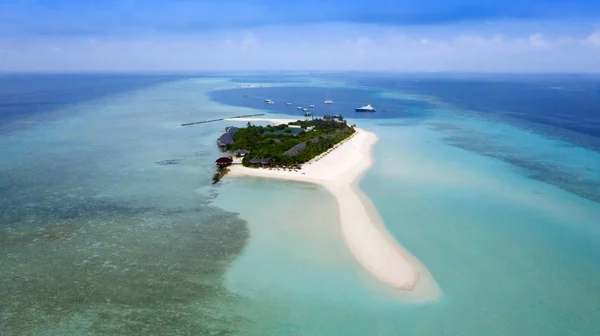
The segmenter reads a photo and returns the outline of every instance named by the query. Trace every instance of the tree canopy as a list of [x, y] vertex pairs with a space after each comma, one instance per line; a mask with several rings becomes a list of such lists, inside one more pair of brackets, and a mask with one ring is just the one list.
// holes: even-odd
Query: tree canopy
[[[276, 126], [256, 126], [249, 124], [244, 128], [239, 129], [233, 137], [234, 143], [227, 146], [228, 150], [244, 149], [249, 151], [241, 162], [247, 166], [252, 166], [249, 161], [254, 158], [269, 158], [272, 165], [284, 165], [304, 163], [331, 148], [336, 144], [347, 138], [355, 132], [354, 127], [350, 127], [343, 121], [316, 119], [312, 120], [301, 120]], [[290, 125], [300, 126], [304, 131], [299, 132], [291, 130]], [[287, 152], [294, 147], [295, 150]]]

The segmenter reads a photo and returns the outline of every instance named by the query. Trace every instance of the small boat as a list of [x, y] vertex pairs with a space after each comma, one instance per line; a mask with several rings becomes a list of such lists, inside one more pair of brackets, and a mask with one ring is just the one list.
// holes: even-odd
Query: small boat
[[355, 108], [355, 111], [358, 112], [376, 112], [375, 108], [368, 104], [368, 105], [357, 108]]
[[309, 110], [306, 108], [301, 109], [306, 112], [307, 111]]
[[286, 105], [291, 106], [292, 104], [293, 103], [290, 102], [286, 103]]
[[269, 103], [273, 101], [270, 99], [265, 99], [265, 102]]
[[314, 108], [316, 106], [312, 104], [308, 106], [311, 108]]
[[329, 92], [328, 91], [327, 98], [324, 102], [324, 104], [332, 104], [333, 102], [329, 96]]
[[304, 109], [300, 106], [298, 106], [297, 108], [298, 110], [302, 110]]
[[271, 100], [268, 102], [266, 103], [272, 105], [275, 104], [275, 102]]

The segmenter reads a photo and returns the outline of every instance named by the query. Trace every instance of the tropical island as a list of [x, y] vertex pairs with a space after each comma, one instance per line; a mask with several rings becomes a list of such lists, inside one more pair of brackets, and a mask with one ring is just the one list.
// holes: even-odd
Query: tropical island
[[298, 165], [307, 162], [330, 149], [355, 133], [355, 126], [349, 126], [342, 116], [332, 117], [327, 117], [308, 120], [299, 120], [277, 125], [259, 126], [248, 123], [246, 127], [242, 128], [229, 127], [224, 135], [219, 138], [218, 143], [222, 150], [232, 152], [236, 156], [242, 158], [241, 163], [247, 167], [279, 166]]
[[[357, 182], [363, 174], [372, 164], [371, 151], [378, 138], [376, 134], [347, 124], [342, 117], [321, 119], [305, 120], [262, 118], [226, 118], [227, 121], [248, 122], [246, 127], [228, 127], [225, 133], [216, 141], [223, 151], [230, 152], [232, 156], [219, 158], [216, 162], [221, 172], [218, 178], [227, 173], [235, 178], [250, 177], [295, 181], [320, 185], [331, 193], [337, 201], [342, 235], [350, 251], [361, 265], [376, 278], [392, 287], [402, 291], [401, 295], [416, 301], [433, 300], [439, 296], [440, 291], [427, 268], [407, 251], [389, 234], [371, 203], [356, 187]], [[253, 126], [253, 122], [267, 122], [272, 126]]]

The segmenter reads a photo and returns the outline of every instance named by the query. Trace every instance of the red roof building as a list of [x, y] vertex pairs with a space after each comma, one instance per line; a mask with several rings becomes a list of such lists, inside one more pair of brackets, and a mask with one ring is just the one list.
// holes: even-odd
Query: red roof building
[[234, 160], [230, 157], [222, 157], [220, 158], [219, 158], [215, 161], [217, 165], [217, 166], [221, 167], [225, 167], [231, 165], [233, 161]]

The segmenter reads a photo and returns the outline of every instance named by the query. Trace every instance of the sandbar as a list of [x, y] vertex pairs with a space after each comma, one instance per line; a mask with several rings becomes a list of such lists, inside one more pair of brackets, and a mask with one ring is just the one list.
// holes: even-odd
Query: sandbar
[[[373, 164], [372, 148], [378, 140], [377, 134], [356, 127], [356, 132], [350, 137], [323, 154], [304, 164], [301, 170], [295, 171], [245, 167], [241, 165], [232, 165], [230, 175], [239, 176], [249, 176], [306, 182], [321, 185], [333, 194], [338, 204], [342, 236], [351, 253], [362, 266], [377, 279], [396, 289], [415, 293], [413, 299], [420, 301], [433, 300], [439, 296], [439, 290], [426, 267], [422, 264], [396, 241], [387, 230], [369, 199], [358, 189], [357, 184], [363, 174]], [[237, 118], [230, 121], [253, 122], [268, 122], [274, 124], [288, 123], [295, 120], [287, 119]]]

